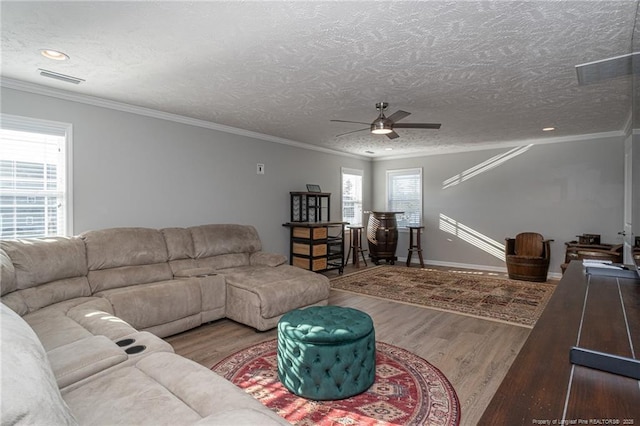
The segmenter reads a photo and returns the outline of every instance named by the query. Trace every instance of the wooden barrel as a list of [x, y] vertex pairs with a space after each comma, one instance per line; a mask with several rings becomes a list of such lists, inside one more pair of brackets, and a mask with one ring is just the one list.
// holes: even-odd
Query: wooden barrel
[[370, 256], [374, 263], [378, 264], [379, 260], [385, 260], [392, 264], [398, 259], [395, 255], [398, 239], [398, 234], [396, 214], [402, 212], [371, 212], [368, 223], [367, 232], [367, 237]]

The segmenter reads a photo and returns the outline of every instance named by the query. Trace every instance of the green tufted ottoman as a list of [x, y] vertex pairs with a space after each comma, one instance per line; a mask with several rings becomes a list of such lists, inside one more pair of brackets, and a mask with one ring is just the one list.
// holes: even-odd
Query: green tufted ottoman
[[366, 391], [375, 381], [375, 336], [372, 319], [369, 315], [356, 309], [333, 306], [316, 306], [300, 310], [290, 311], [281, 318], [278, 324], [278, 347], [277, 352], [278, 374], [280, 380], [286, 388], [295, 394], [313, 400], [333, 400], [346, 398]]

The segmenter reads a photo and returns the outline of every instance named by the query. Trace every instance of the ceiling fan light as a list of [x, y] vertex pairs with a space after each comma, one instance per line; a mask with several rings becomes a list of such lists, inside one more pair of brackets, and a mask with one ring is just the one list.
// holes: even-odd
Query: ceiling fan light
[[392, 123], [388, 120], [384, 118], [379, 118], [371, 124], [371, 133], [376, 134], [388, 134], [393, 131], [392, 127]]

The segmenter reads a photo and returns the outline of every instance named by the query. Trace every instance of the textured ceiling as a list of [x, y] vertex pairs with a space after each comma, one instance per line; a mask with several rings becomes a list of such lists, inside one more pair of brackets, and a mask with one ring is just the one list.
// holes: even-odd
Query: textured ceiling
[[[632, 101], [631, 77], [622, 77], [587, 86], [578, 86], [574, 65], [631, 53], [633, 28], [638, 15], [638, 1], [507, 1], [261, 2], [1, 2], [1, 76], [172, 113], [353, 154], [375, 156], [443, 152], [503, 142], [551, 138], [622, 130], [629, 119]], [[389, 101], [389, 112], [402, 109], [413, 113], [402, 122], [441, 122], [441, 130], [397, 130], [401, 137], [394, 140], [364, 132], [339, 137], [335, 135], [367, 126], [328, 122], [332, 119], [372, 122], [376, 117], [375, 102]], [[43, 68], [87, 80], [78, 86], [41, 77], [36, 69]], [[38, 55], [41, 48], [60, 49], [72, 58], [65, 62], [55, 62]], [[558, 127], [555, 132], [540, 132], [545, 125]]]

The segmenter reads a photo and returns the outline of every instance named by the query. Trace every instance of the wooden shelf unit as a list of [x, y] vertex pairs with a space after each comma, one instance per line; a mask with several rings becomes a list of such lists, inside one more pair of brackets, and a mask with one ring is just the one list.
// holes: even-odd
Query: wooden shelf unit
[[344, 227], [348, 222], [290, 222], [282, 225], [290, 228], [290, 264], [298, 267], [316, 272], [338, 269], [341, 274], [343, 271], [344, 257]]
[[290, 192], [290, 222], [330, 222], [330, 199], [331, 193], [297, 192]]

